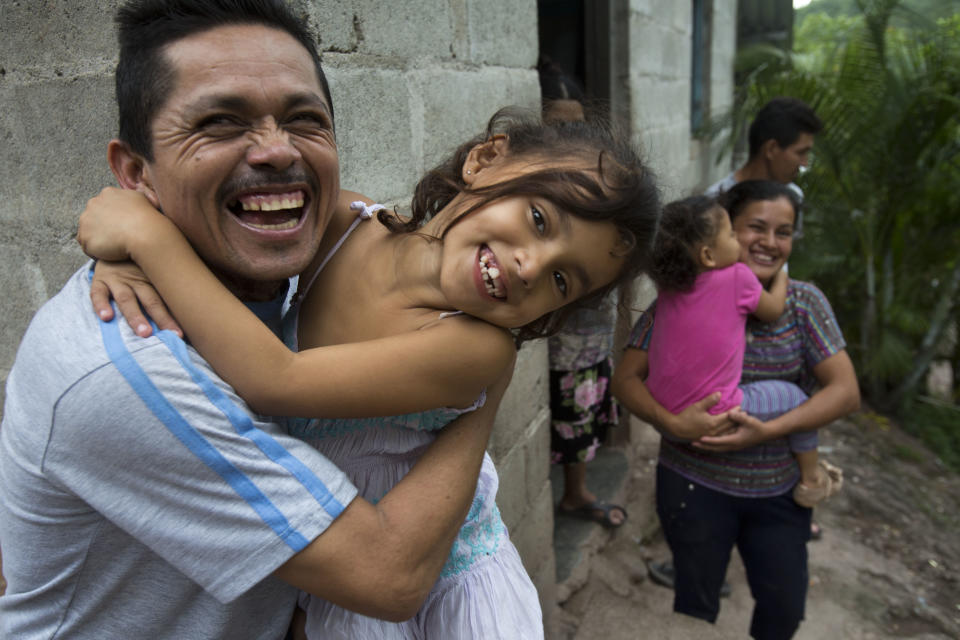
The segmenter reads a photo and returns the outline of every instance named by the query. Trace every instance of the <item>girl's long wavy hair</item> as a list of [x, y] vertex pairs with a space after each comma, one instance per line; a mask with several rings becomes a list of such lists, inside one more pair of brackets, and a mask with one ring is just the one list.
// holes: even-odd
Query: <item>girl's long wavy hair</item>
[[[612, 222], [619, 232], [623, 247], [624, 267], [616, 280], [589, 295], [513, 330], [518, 341], [549, 336], [559, 330], [569, 313], [580, 307], [595, 307], [610, 290], [647, 270], [661, 207], [659, 193], [654, 177], [626, 135], [619, 135], [606, 120], [592, 118], [586, 122], [541, 123], [539, 116], [516, 108], [504, 108], [493, 115], [484, 133], [460, 145], [444, 162], [427, 172], [416, 186], [411, 206], [412, 217], [403, 219], [388, 211], [380, 211], [378, 220], [394, 233], [414, 233], [428, 220], [440, 212], [460, 193], [473, 195], [469, 205], [446, 226], [439, 240], [460, 220], [497, 199], [519, 196], [544, 197], [561, 209], [584, 220]], [[484, 187], [472, 188], [462, 180], [462, 169], [471, 149], [499, 134], [506, 135], [508, 156], [511, 161], [536, 161], [544, 165], [543, 169]], [[583, 158], [592, 169], [586, 170], [565, 166], [551, 166], [551, 160]]]
[[715, 197], [697, 195], [669, 203], [664, 208], [654, 249], [650, 274], [659, 291], [685, 292], [692, 288], [700, 271], [700, 263], [697, 257], [701, 246], [710, 243], [716, 234], [720, 217], [726, 214]]

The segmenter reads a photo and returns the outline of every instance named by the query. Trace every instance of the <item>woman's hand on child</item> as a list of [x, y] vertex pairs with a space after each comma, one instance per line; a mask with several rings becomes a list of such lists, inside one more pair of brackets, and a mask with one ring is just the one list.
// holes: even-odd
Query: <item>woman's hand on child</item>
[[707, 450], [720, 452], [735, 451], [754, 446], [770, 439], [772, 435], [766, 423], [748, 414], [738, 407], [728, 412], [729, 417], [734, 424], [733, 428], [719, 434], [704, 436], [692, 444], [696, 447]]
[[729, 412], [722, 413], [714, 415], [709, 413], [709, 409], [720, 401], [721, 394], [717, 392], [690, 405], [676, 415], [672, 428], [667, 429], [672, 435], [687, 440], [697, 440], [702, 437], [721, 433], [737, 425], [729, 416]]
[[88, 256], [102, 260], [119, 261], [129, 260], [130, 256], [132, 239], [143, 237], [150, 238], [154, 230], [163, 227], [151, 225], [173, 225], [156, 210], [147, 198], [137, 191], [112, 187], [106, 187], [96, 196], [90, 199], [78, 222], [77, 241]]
[[154, 321], [160, 330], [170, 330], [182, 337], [182, 331], [157, 292], [140, 269], [133, 262], [114, 262], [98, 261], [95, 268], [90, 290], [90, 297], [95, 311], [102, 320], [108, 321], [114, 318], [114, 311], [110, 303], [112, 297], [119, 311], [139, 337], [149, 337], [153, 331], [147, 316]]

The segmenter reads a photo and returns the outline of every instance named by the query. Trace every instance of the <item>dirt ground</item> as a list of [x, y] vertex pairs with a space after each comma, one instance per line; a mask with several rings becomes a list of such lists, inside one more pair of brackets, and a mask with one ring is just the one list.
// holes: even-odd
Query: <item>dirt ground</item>
[[[799, 640], [828, 638], [866, 640], [893, 638], [960, 638], [960, 475], [947, 470], [928, 449], [883, 418], [866, 410], [821, 431], [821, 456], [844, 469], [845, 485], [841, 492], [817, 508], [814, 517], [825, 529], [823, 539], [809, 543], [810, 581], [805, 620], [795, 637]], [[716, 626], [672, 613], [672, 592], [647, 580], [645, 561], [670, 557], [652, 513], [656, 436], [651, 435], [634, 444], [636, 456], [625, 496], [630, 514], [645, 514], [611, 534], [591, 563], [585, 580], [561, 590], [562, 607], [554, 617], [552, 640], [651, 638], [681, 640], [696, 638], [738, 639], [747, 637], [752, 601], [739, 558], [735, 555], [728, 573], [733, 595], [723, 601]]]

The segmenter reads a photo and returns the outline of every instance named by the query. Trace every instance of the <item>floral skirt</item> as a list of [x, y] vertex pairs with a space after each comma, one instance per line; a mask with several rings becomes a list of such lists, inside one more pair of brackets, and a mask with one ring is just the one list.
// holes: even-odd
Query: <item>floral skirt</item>
[[612, 358], [608, 358], [593, 366], [573, 371], [550, 370], [550, 401], [552, 416], [551, 443], [551, 462], [564, 464], [587, 462], [593, 459], [596, 450], [605, 439], [607, 427], [617, 425], [619, 418], [619, 407], [610, 392], [609, 384], [612, 370]]

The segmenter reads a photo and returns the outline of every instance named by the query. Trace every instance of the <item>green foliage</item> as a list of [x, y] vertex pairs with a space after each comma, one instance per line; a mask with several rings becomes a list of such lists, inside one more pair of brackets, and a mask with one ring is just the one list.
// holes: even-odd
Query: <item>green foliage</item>
[[918, 463], [923, 461], [925, 457], [923, 453], [911, 447], [904, 445], [898, 445], [900, 444], [894, 446], [894, 455], [902, 460], [909, 462]]
[[[900, 11], [892, 17], [891, 24], [897, 27], [906, 27], [915, 26], [917, 22], [926, 20], [931, 21], [941, 18], [946, 18], [955, 15], [958, 9], [956, 0], [905, 0], [900, 3]], [[859, 16], [860, 12], [857, 0], [815, 0], [807, 6], [795, 12], [795, 29], [805, 29], [807, 21], [823, 16], [830, 18]]]
[[935, 452], [944, 464], [955, 471], [960, 472], [960, 426], [960, 408], [942, 403], [918, 400], [912, 403], [901, 412], [902, 418], [901, 422], [905, 430], [922, 440]]
[[[960, 16], [953, 2], [951, 16], [932, 22], [917, 13], [936, 4], [890, 0], [854, 0], [832, 3], [835, 14], [808, 12], [797, 28], [793, 54], [757, 47], [739, 55], [738, 72], [745, 80], [738, 88], [734, 112], [713, 127], [727, 129], [731, 146], [763, 103], [778, 95], [791, 95], [809, 102], [826, 126], [817, 138], [810, 170], [800, 179], [806, 193], [805, 234], [790, 259], [792, 276], [814, 281], [823, 288], [837, 312], [866, 395], [881, 409], [892, 410], [915, 394], [942, 330], [958, 319], [956, 300], [960, 291], [960, 45]], [[828, 0], [812, 3], [810, 9], [828, 6]]]

